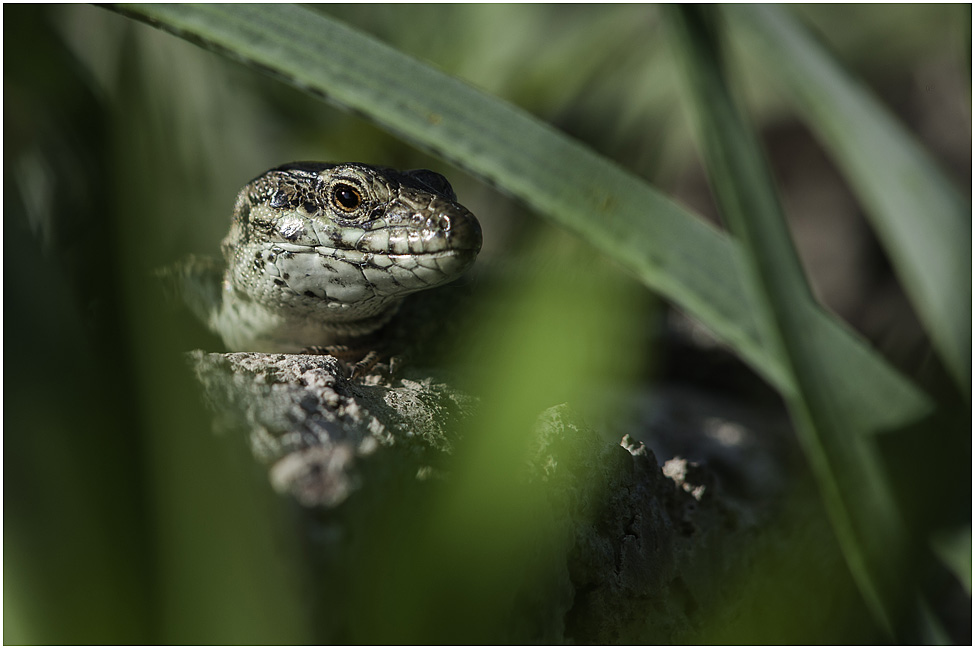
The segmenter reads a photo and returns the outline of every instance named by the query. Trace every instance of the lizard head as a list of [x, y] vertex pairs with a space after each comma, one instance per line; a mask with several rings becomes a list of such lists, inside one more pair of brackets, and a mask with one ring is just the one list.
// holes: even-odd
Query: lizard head
[[400, 171], [356, 163], [331, 164], [302, 161], [269, 170], [245, 186], [238, 196], [231, 231], [222, 246], [229, 265], [224, 288], [229, 288], [271, 308], [326, 311], [325, 318], [334, 322], [373, 317], [407, 294], [448, 283], [471, 267], [481, 247], [481, 229], [475, 216], [458, 202], [446, 178], [429, 170]]

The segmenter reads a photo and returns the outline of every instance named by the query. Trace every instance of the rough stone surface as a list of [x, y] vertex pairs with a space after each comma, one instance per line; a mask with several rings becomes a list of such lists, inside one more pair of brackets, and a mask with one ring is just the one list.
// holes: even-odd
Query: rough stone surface
[[[637, 643], [676, 641], [695, 628], [700, 611], [710, 606], [721, 576], [737, 565], [733, 558], [746, 542], [767, 504], [723, 496], [717, 476], [699, 463], [673, 456], [661, 464], [649, 448], [629, 435], [614, 443], [590, 428], [564, 404], [541, 412], [533, 434], [531, 458], [523, 476], [513, 476], [538, 492], [534, 515], [559, 542], [539, 541], [546, 567], [544, 582], [512, 590], [511, 621], [502, 640], [512, 642]], [[269, 466], [271, 484], [312, 511], [327, 512], [358, 496], [354, 520], [368, 521], [370, 504], [415, 482], [450, 484], [451, 477], [444, 469], [466, 421], [477, 416], [478, 399], [431, 377], [407, 374], [393, 379], [381, 371], [353, 382], [342, 365], [330, 356], [245, 353], [209, 354], [194, 352], [190, 357], [222, 431], [246, 431], [256, 458]], [[328, 552], [330, 584], [341, 592], [346, 558], [364, 550], [345, 548], [354, 536], [339, 528], [350, 523], [320, 517], [316, 536], [330, 539]], [[742, 430], [728, 428], [710, 433], [724, 443]], [[345, 636], [332, 634], [326, 640], [341, 641]]]
[[384, 448], [406, 453], [417, 471], [425, 475], [444, 453], [450, 452], [451, 440], [448, 431], [471, 412], [476, 400], [428, 377], [418, 380], [401, 378], [394, 387], [377, 385], [382, 376], [374, 374], [363, 382], [350, 381], [347, 370], [335, 357], [324, 355], [241, 353], [219, 354], [196, 351], [190, 355], [199, 379], [204, 386], [206, 398], [217, 414], [218, 431], [246, 431], [255, 457], [270, 466], [270, 481], [277, 491], [290, 492], [303, 506], [334, 506], [341, 503], [362, 484], [362, 462]]

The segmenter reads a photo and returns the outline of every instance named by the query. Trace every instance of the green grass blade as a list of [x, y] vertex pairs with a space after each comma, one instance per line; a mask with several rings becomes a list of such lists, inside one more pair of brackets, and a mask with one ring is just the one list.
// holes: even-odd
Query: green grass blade
[[[483, 178], [584, 239], [636, 275], [643, 282], [704, 323], [774, 385], [785, 392], [793, 388], [781, 362], [759, 334], [754, 306], [741, 278], [737, 247], [723, 234], [656, 191], [644, 181], [516, 107], [473, 88], [360, 33], [305, 8], [286, 5], [141, 5], [123, 5], [126, 13], [277, 76], [287, 82], [361, 114], [411, 142]], [[832, 318], [817, 311], [812, 326], [830, 341], [830, 353], [855, 360], [857, 372], [835, 379], [845, 386], [847, 397], [861, 404], [870, 429], [877, 430], [902, 425], [923, 415], [930, 408], [930, 400]]]
[[970, 524], [963, 527], [938, 533], [932, 541], [932, 545], [937, 555], [958, 579], [968, 595], [972, 596], [972, 529]]
[[901, 569], [907, 537], [870, 438], [856, 433], [861, 421], [860, 405], [843, 401], [834, 377], [856, 370], [844, 359], [828, 354], [829, 343], [810, 326], [812, 314], [819, 311], [790, 238], [771, 175], [765, 165], [756, 137], [749, 131], [735, 107], [721, 73], [719, 52], [705, 19], [714, 15], [696, 8], [671, 9], [675, 50], [683, 65], [686, 90], [695, 117], [708, 174], [722, 212], [746, 253], [745, 270], [752, 280], [764, 325], [790, 367], [797, 390], [784, 394], [845, 557], [861, 591], [882, 627], [892, 632], [903, 590]]
[[971, 384], [971, 270], [972, 206], [882, 104], [862, 85], [849, 76], [829, 54], [785, 9], [769, 5], [729, 5], [723, 8], [736, 31], [785, 89], [793, 103], [845, 173], [891, 259], [897, 273], [947, 368], [964, 389]]

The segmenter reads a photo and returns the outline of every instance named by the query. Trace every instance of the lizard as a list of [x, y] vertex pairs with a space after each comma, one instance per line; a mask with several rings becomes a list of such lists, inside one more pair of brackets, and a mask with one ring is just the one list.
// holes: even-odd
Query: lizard
[[[221, 245], [223, 265], [197, 260], [181, 272], [184, 297], [212, 331], [220, 336], [229, 350], [283, 353], [323, 353], [361, 355], [362, 345], [371, 345], [410, 294], [447, 284], [472, 267], [483, 241], [478, 219], [459, 202], [447, 178], [426, 168], [404, 171], [358, 163], [293, 162], [270, 169], [246, 184], [237, 195], [229, 232]], [[211, 281], [187, 281], [189, 275], [210, 273]]]

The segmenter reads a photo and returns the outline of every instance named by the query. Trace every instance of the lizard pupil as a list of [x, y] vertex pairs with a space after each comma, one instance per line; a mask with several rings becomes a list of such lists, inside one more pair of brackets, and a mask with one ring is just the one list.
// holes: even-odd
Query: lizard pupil
[[339, 184], [333, 190], [333, 199], [340, 209], [349, 212], [353, 211], [361, 205], [362, 199], [360, 194], [356, 189], [349, 185], [343, 184]]

